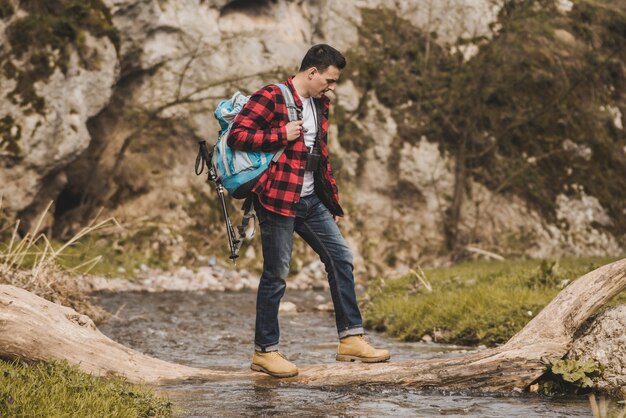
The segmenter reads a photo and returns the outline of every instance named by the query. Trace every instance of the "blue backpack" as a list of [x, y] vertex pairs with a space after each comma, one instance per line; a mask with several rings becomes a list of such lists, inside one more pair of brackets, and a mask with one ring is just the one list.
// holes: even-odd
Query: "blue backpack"
[[[220, 125], [220, 131], [211, 162], [217, 174], [218, 179], [233, 197], [239, 199], [246, 198], [262, 173], [267, 169], [272, 161], [277, 161], [284, 151], [284, 147], [275, 152], [249, 151], [244, 151], [230, 148], [227, 143], [227, 138], [235, 118], [249, 100], [249, 97], [237, 92], [230, 99], [219, 102], [214, 114]], [[292, 93], [285, 84], [275, 84], [281, 88], [287, 108], [290, 121], [298, 120], [297, 108]]]

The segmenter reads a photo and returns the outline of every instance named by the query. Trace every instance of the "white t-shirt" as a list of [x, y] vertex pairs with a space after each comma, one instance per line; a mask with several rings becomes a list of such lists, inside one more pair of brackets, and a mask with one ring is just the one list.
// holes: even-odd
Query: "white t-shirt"
[[[316, 108], [312, 97], [306, 99], [302, 99], [303, 109], [302, 113], [303, 117], [304, 138], [305, 144], [310, 150], [314, 145], [317, 132]], [[314, 193], [314, 179], [312, 171], [305, 171], [303, 184], [300, 196], [303, 197]]]

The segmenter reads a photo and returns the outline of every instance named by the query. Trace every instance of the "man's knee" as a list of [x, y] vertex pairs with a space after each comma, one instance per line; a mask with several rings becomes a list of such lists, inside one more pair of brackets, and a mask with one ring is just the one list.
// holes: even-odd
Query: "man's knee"
[[344, 263], [349, 264], [352, 268], [353, 264], [353, 257], [352, 252], [349, 247], [348, 248], [347, 245], [342, 250], [340, 256], [340, 261]]
[[269, 263], [264, 266], [263, 276], [262, 277], [269, 281], [276, 282], [285, 282], [288, 278], [290, 267], [290, 261], [282, 261], [278, 262]]
[[341, 245], [328, 252], [327, 256], [323, 261], [326, 266], [327, 271], [330, 269], [340, 267], [349, 267], [351, 270], [353, 267], [353, 257], [351, 249], [346, 245]]

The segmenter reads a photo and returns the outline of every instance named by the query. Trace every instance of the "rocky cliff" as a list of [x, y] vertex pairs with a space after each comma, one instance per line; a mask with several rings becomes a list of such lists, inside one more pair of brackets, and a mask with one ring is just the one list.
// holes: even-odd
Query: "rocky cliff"
[[[3, 96], [0, 114], [2, 208], [9, 218], [34, 219], [50, 199], [55, 202], [47, 223], [58, 238], [68, 237], [103, 207], [127, 227], [115, 244], [121, 248], [140, 252], [155, 263], [198, 264], [209, 254], [224, 254], [225, 238], [214, 193], [193, 171], [197, 139], [215, 140], [217, 125], [211, 114], [216, 102], [238, 90], [249, 92], [294, 73], [304, 52], [314, 43], [327, 42], [346, 52], [349, 63], [334, 98], [330, 142], [334, 168], [348, 215], [342, 227], [357, 256], [359, 270], [372, 274], [422, 263], [430, 264], [487, 251], [505, 255], [548, 256], [621, 253], [625, 246], [626, 144], [621, 113], [626, 107], [624, 75], [626, 10], [606, 2], [448, 0], [248, 1], [93, 0], [86, 5], [75, 0], [35, 1], [0, 0], [0, 92]], [[294, 271], [315, 256], [300, 243], [295, 247]], [[258, 240], [247, 249], [245, 263], [258, 264]], [[231, 213], [236, 213], [238, 202], [231, 202]]]

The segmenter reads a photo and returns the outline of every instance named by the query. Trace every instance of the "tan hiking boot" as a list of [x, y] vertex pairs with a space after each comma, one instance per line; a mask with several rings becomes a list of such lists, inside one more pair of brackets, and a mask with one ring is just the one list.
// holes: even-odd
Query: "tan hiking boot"
[[341, 339], [338, 347], [338, 351], [336, 357], [336, 361], [360, 361], [368, 363], [384, 362], [390, 358], [390, 354], [388, 350], [380, 349], [376, 349], [370, 345], [363, 335], [359, 335], [357, 336], [351, 336]]
[[263, 352], [255, 351], [252, 360], [251, 368], [252, 370], [266, 373], [274, 377], [281, 378], [292, 377], [298, 375], [298, 369], [296, 365], [287, 360], [282, 354], [277, 351]]

